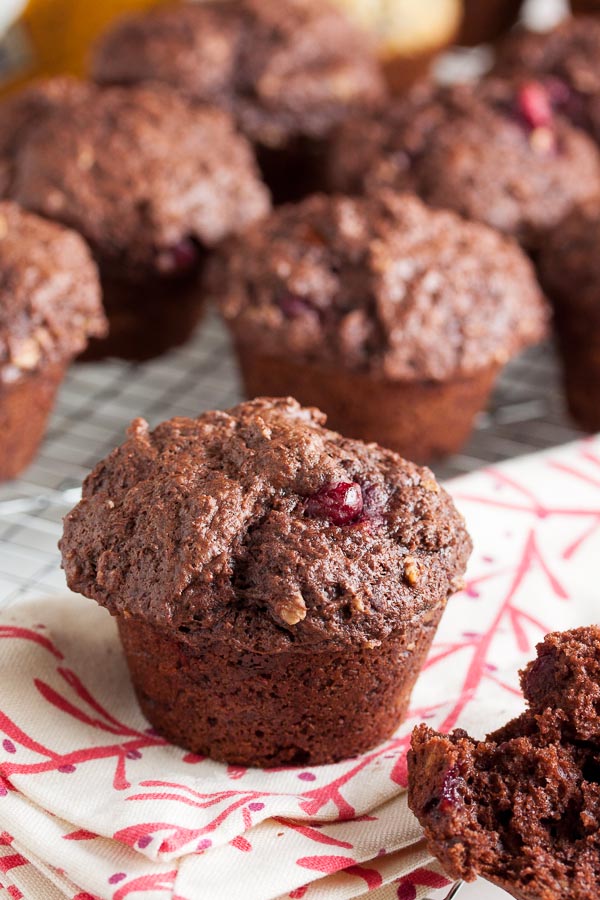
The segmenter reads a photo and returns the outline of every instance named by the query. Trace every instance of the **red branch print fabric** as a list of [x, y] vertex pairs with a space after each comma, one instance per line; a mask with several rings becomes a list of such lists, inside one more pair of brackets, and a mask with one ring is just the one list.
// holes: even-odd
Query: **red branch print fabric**
[[130, 900], [223, 900], [343, 900], [368, 894], [374, 900], [419, 899], [446, 882], [424, 846], [419, 827], [406, 804], [406, 753], [413, 724], [425, 720], [444, 731], [460, 725], [481, 736], [523, 709], [516, 674], [546, 632], [598, 621], [595, 573], [600, 551], [600, 439], [594, 439], [478, 472], [449, 484], [476, 543], [465, 591], [451, 600], [428, 661], [415, 690], [408, 718], [391, 740], [359, 758], [331, 766], [263, 771], [221, 765], [166, 744], [144, 721], [132, 693], [113, 620], [91, 602], [73, 596], [13, 607], [0, 616], [0, 897]]

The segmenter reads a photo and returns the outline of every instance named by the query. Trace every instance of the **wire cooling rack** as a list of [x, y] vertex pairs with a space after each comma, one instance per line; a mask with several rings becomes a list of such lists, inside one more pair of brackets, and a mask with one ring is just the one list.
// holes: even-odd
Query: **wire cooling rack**
[[[194, 416], [207, 409], [229, 407], [242, 398], [235, 363], [226, 333], [217, 318], [210, 314], [201, 325], [195, 338], [185, 347], [149, 364], [135, 365], [117, 361], [73, 366], [64, 384], [39, 457], [20, 480], [0, 486], [0, 606], [65, 590], [57, 549], [62, 517], [77, 502], [81, 481], [97, 461], [122, 442], [126, 426], [136, 416], [144, 416], [152, 426], [173, 415]], [[434, 467], [438, 476], [445, 479], [509, 458], [575, 439], [578, 435], [563, 410], [557, 362], [549, 344], [532, 349], [510, 365], [502, 375], [488, 412], [481, 415], [469, 444], [462, 453]]]

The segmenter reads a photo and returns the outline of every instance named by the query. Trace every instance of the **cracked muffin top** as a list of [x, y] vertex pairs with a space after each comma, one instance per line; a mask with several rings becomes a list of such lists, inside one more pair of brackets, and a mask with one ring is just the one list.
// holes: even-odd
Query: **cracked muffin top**
[[296, 135], [323, 137], [348, 114], [381, 103], [385, 93], [382, 76], [368, 45], [368, 38], [338, 11], [322, 0], [216, 0], [199, 4], [168, 4], [146, 13], [124, 17], [97, 46], [92, 74], [100, 83], [133, 84], [146, 81], [159, 81], [171, 85], [193, 100], [213, 103], [227, 109], [250, 139], [269, 146], [280, 146]]
[[423, 725], [414, 730], [409, 758], [409, 804], [423, 826], [428, 845], [450, 877], [471, 881], [480, 874], [521, 900], [555, 900], [562, 896], [571, 900], [591, 900], [596, 897], [600, 874], [600, 627], [594, 626], [548, 635], [538, 647], [538, 657], [521, 674], [521, 684], [530, 709], [480, 742], [460, 730], [444, 736]]
[[56, 79], [34, 85], [0, 105], [0, 191], [25, 207], [70, 226], [86, 238], [98, 259], [105, 265], [126, 266], [132, 270], [152, 268], [164, 275], [175, 271], [183, 253], [196, 244], [209, 246], [266, 214], [269, 208], [268, 192], [259, 179], [251, 147], [222, 110], [189, 106], [177, 93], [167, 88], [100, 88], [92, 84], [68, 79]]
[[61, 549], [68, 586], [107, 607], [115, 615], [140, 617], [162, 627], [179, 630], [182, 640], [195, 641], [207, 635], [266, 653], [322, 645], [342, 647], [352, 642], [372, 647], [392, 633], [401, 633], [417, 617], [426, 617], [460, 585], [471, 546], [462, 517], [430, 471], [407, 462], [391, 451], [345, 438], [325, 428], [325, 415], [289, 399], [255, 399], [223, 412], [206, 412], [195, 419], [175, 418], [151, 430], [141, 418], [133, 422], [126, 442], [97, 466], [84, 483], [83, 499], [65, 519]]
[[342, 126], [333, 141], [328, 162], [332, 187], [352, 193], [386, 188], [415, 190], [430, 205], [452, 209], [468, 218], [480, 221], [512, 236], [528, 248], [535, 249], [550, 230], [577, 205], [600, 193], [600, 156], [594, 142], [555, 110], [548, 87], [541, 82], [488, 79], [476, 86], [458, 85], [447, 87], [420, 84], [406, 99], [394, 101], [384, 114], [374, 119], [357, 119]]
[[288, 354], [299, 360], [366, 371], [395, 380], [433, 379], [443, 380], [504, 363], [521, 348], [540, 339], [545, 334], [546, 308], [530, 262], [515, 243], [479, 223], [468, 222], [451, 212], [429, 209], [414, 195], [384, 191], [361, 198], [316, 195], [297, 205], [277, 208], [267, 220], [229, 243], [208, 274], [209, 290], [219, 297], [222, 311], [238, 342], [246, 342], [265, 354]]
[[499, 47], [494, 71], [501, 76], [530, 78], [538, 80], [545, 84], [550, 94], [552, 105], [574, 124], [588, 131], [596, 140], [600, 140], [600, 19], [591, 16], [568, 18], [551, 31], [542, 33], [520, 29], [515, 30]]
[[0, 381], [12, 382], [48, 363], [62, 363], [78, 355], [87, 346], [88, 338], [104, 336], [107, 327], [102, 308], [97, 270], [85, 242], [73, 231], [24, 211], [12, 202], [0, 202]]

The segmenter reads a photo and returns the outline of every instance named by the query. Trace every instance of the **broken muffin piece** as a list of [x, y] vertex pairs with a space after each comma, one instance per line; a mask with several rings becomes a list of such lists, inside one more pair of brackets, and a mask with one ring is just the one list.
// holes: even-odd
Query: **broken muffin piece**
[[537, 649], [537, 659], [521, 672], [521, 682], [530, 709], [480, 742], [460, 729], [444, 736], [421, 724], [414, 730], [409, 758], [409, 805], [424, 828], [429, 847], [451, 877], [471, 882], [479, 874], [521, 900], [596, 900], [600, 882], [600, 627], [594, 626], [548, 635]]

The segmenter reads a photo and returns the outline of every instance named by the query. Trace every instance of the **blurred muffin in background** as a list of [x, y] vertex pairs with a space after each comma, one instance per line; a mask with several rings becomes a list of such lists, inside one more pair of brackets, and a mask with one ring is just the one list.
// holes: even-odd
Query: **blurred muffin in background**
[[452, 212], [430, 209], [413, 195], [386, 191], [361, 198], [315, 195], [296, 205], [278, 207], [269, 218], [228, 242], [208, 267], [209, 292], [217, 297], [236, 346], [248, 396], [286, 394], [326, 412], [333, 427], [352, 437], [379, 443], [420, 462], [457, 451], [469, 437], [475, 415], [484, 408], [498, 372], [512, 356], [545, 336], [546, 306], [529, 260], [514, 242], [478, 223], [465, 221]]
[[72, 227], [86, 239], [100, 268], [104, 304], [110, 325], [109, 338], [92, 343], [87, 358], [114, 356], [137, 360], [149, 359], [187, 340], [204, 306], [199, 280], [207, 249], [266, 214], [270, 207], [268, 192], [260, 179], [251, 147], [222, 109], [190, 106], [178, 93], [166, 87], [109, 88], [65, 78], [38, 83], [0, 106], [0, 193], [39, 214]]
[[13, 203], [0, 201], [0, 481], [15, 477], [32, 461], [44, 434], [49, 414], [68, 365], [86, 347], [89, 337], [105, 335], [107, 326], [102, 308], [97, 270], [85, 242], [74, 232], [23, 210]]
[[524, 0], [463, 0], [464, 12], [458, 39], [458, 43], [468, 46], [493, 42], [514, 25], [518, 18]]
[[566, 20], [550, 31], [541, 33], [522, 29], [517, 30], [505, 40], [499, 48], [498, 55], [494, 70], [499, 76], [530, 78], [540, 81], [546, 86], [552, 107], [566, 117], [576, 126], [585, 129], [600, 143], [600, 18], [588, 17], [574, 17]]
[[460, 0], [430, 0], [426, 4], [420, 0], [335, 0], [336, 5], [347, 12], [349, 16], [368, 33], [374, 36], [378, 53], [392, 91], [399, 93], [426, 73], [437, 54], [455, 40], [462, 13]]
[[567, 401], [572, 416], [581, 427], [590, 432], [600, 431], [600, 202], [594, 201], [573, 213], [551, 234], [542, 251], [539, 262], [539, 275], [549, 298], [553, 302], [555, 329], [558, 347], [562, 358]]
[[92, 66], [93, 77], [101, 84], [131, 85], [151, 81], [162, 82], [181, 92], [190, 101], [215, 104], [228, 110], [242, 131], [254, 143], [265, 177], [277, 199], [294, 199], [319, 186], [323, 143], [333, 128], [349, 116], [381, 105], [385, 96], [384, 79], [368, 39], [342, 12], [321, 0], [212, 0], [199, 4], [165, 4], [145, 14], [127, 16], [117, 23], [98, 44]]
[[517, 239], [527, 249], [534, 252], [549, 231], [575, 207], [600, 192], [600, 153], [590, 137], [554, 111], [548, 89], [542, 82], [495, 79], [486, 79], [476, 86], [458, 85], [447, 87], [419, 85], [405, 98], [390, 104], [382, 116], [352, 120], [341, 127], [331, 143], [328, 169], [331, 189], [347, 193], [368, 192], [385, 187], [397, 190], [412, 189], [430, 205], [454, 210], [469, 219], [480, 221]]

